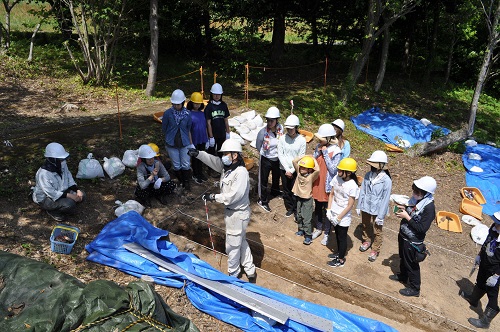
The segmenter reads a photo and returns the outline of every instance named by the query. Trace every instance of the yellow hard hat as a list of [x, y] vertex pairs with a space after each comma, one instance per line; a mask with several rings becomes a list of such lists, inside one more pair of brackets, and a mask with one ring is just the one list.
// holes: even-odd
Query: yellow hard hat
[[156, 154], [156, 156], [160, 156], [159, 151], [159, 147], [154, 143], [150, 143], [149, 142], [148, 147], [149, 145]]
[[313, 169], [315, 165], [313, 157], [309, 156], [305, 156], [299, 160], [298, 165], [305, 168]]
[[351, 172], [356, 172], [357, 168], [357, 162], [352, 158], [343, 158], [339, 163], [337, 167], [337, 169]]
[[203, 103], [203, 97], [201, 93], [199, 92], [193, 92], [191, 95], [190, 100], [194, 103]]

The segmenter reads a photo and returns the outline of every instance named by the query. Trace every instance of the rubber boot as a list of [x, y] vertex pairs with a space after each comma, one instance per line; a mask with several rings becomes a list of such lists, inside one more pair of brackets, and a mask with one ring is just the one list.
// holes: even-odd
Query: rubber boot
[[183, 186], [183, 182], [184, 182], [182, 170], [174, 170], [174, 174], [178, 180], [178, 185], [179, 187]]
[[183, 184], [184, 188], [189, 191], [192, 188], [190, 188], [191, 170], [182, 170]]
[[468, 294], [463, 291], [460, 292], [460, 296], [467, 300], [471, 307], [477, 307], [479, 303], [479, 300], [483, 297], [486, 292], [482, 290], [476, 286], [475, 285], [471, 294]]
[[487, 306], [483, 315], [480, 319], [470, 318], [468, 320], [470, 324], [478, 328], [482, 328], [486, 329], [489, 328], [491, 322], [499, 312], [498, 310], [495, 310]]

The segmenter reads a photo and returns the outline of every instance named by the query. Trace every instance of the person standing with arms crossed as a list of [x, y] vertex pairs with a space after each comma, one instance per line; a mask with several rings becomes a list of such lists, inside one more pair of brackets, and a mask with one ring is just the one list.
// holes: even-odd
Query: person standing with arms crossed
[[250, 283], [255, 283], [257, 276], [252, 254], [246, 238], [246, 230], [250, 220], [251, 211], [249, 203], [249, 174], [241, 154], [242, 152], [241, 144], [237, 140], [231, 139], [227, 139], [223, 144], [219, 152], [223, 154], [221, 158], [213, 156], [203, 151], [199, 151], [195, 149], [189, 149], [188, 154], [192, 157], [200, 160], [215, 171], [221, 173], [220, 184], [220, 194], [211, 193], [207, 193], [202, 196], [203, 200], [224, 204], [225, 208], [224, 214], [224, 218], [226, 229], [226, 253], [228, 256], [228, 275], [240, 278], [241, 274], [241, 267], [242, 265]]

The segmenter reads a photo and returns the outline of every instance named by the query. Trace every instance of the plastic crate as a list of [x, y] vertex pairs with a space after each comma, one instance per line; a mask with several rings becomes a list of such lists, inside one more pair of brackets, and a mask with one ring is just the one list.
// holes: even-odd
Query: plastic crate
[[[55, 226], [50, 237], [51, 245], [51, 251], [62, 254], [70, 254], [71, 251], [77, 239], [78, 235], [80, 231], [79, 228], [72, 226], [61, 224]], [[70, 238], [72, 242], [68, 243], [55, 240], [59, 235], [66, 236]]]

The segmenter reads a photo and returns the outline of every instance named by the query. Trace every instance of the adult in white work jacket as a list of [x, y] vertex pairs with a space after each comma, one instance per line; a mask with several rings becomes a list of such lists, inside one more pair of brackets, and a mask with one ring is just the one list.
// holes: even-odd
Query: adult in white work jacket
[[191, 157], [195, 157], [214, 170], [221, 173], [220, 184], [221, 194], [208, 193], [202, 196], [205, 201], [214, 201], [225, 205], [224, 218], [226, 229], [226, 253], [228, 256], [228, 272], [230, 276], [240, 277], [242, 275], [241, 266], [242, 266], [250, 282], [255, 283], [256, 279], [256, 270], [250, 248], [246, 239], [246, 229], [250, 220], [250, 216], [251, 210], [249, 204], [249, 174], [245, 166], [243, 158], [241, 154], [242, 150], [241, 145], [237, 140], [231, 139], [227, 139], [222, 145], [219, 151], [222, 155], [221, 157], [211, 155], [203, 151], [199, 151], [195, 149], [189, 149], [188, 153]]

